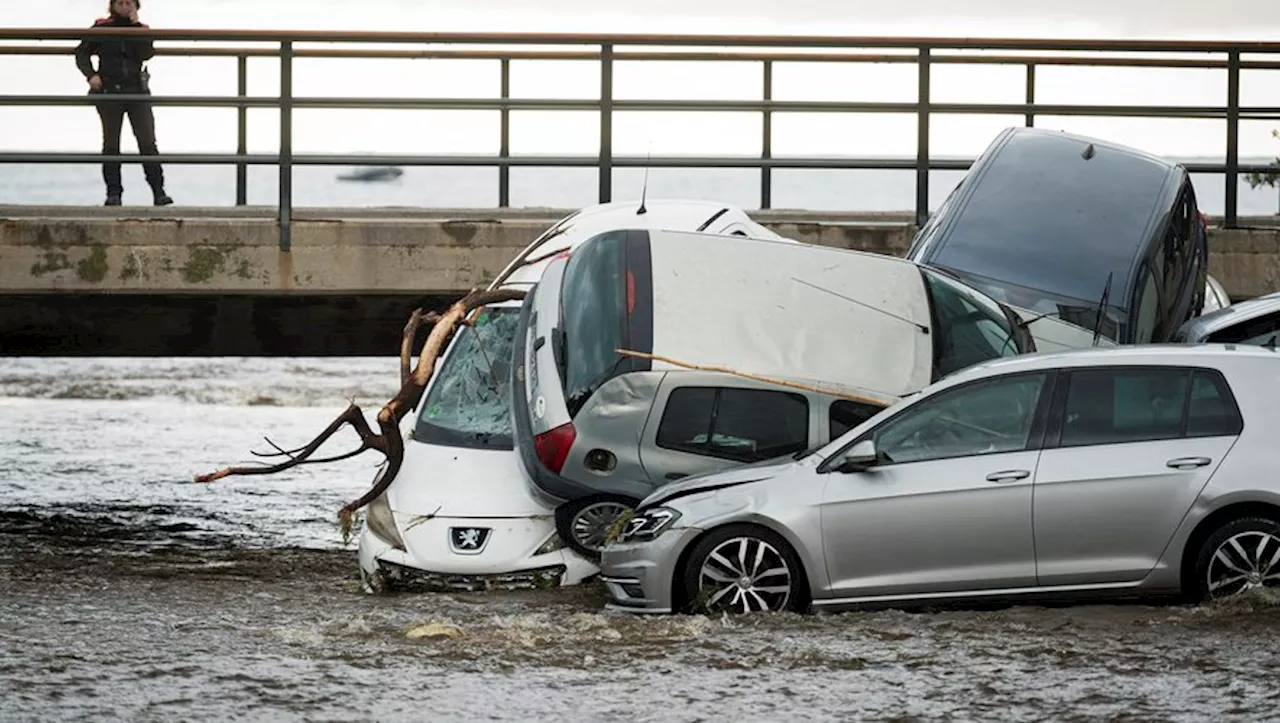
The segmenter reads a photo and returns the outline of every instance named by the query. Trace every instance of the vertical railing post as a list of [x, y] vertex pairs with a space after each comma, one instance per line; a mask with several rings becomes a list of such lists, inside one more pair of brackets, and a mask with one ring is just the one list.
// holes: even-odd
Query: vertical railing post
[[501, 98], [504, 104], [500, 112], [499, 185], [499, 194], [498, 207], [503, 208], [510, 206], [510, 167], [508, 163], [510, 156], [510, 110], [506, 103], [510, 98], [511, 64], [511, 58], [502, 58], [500, 62], [500, 90]]
[[930, 126], [930, 71], [931, 51], [927, 46], [919, 50], [918, 67], [918, 123], [916, 202], [916, 222], [918, 227], [923, 227], [929, 216]]
[[293, 45], [292, 41], [282, 41], [280, 56], [280, 92], [279, 185], [279, 217], [280, 235], [279, 244], [281, 252], [289, 252], [291, 248], [292, 192], [292, 167], [293, 163], [292, 134], [293, 84]]
[[600, 102], [600, 149], [598, 161], [599, 177], [599, 203], [609, 203], [612, 199], [613, 139], [612, 135], [613, 125], [613, 62], [614, 46], [610, 44], [602, 44], [600, 58], [601, 87]]
[[[237, 154], [243, 156], [247, 154], [247, 107], [243, 105], [248, 93], [248, 57], [240, 54], [237, 58], [237, 85], [239, 100], [242, 104], [237, 108]], [[242, 161], [236, 164], [236, 206], [243, 206], [247, 204], [247, 164]]]
[[1228, 56], [1228, 86], [1226, 147], [1224, 228], [1235, 228], [1238, 224], [1239, 155], [1238, 139], [1240, 106], [1240, 80], [1241, 60], [1239, 51], [1229, 51]]
[[[762, 161], [769, 161], [772, 157], [772, 111], [766, 107], [762, 115], [762, 146], [761, 155]], [[768, 209], [772, 207], [772, 167], [766, 163], [762, 163], [761, 169], [761, 184], [760, 209]], [[771, 103], [773, 86], [773, 61], [764, 59], [763, 63], [762, 90], [762, 99], [767, 103]]]
[[1035, 115], [1034, 108], [1036, 100], [1036, 66], [1033, 62], [1026, 65], [1026, 79], [1025, 102], [1028, 107], [1025, 117], [1025, 127], [1034, 127]]

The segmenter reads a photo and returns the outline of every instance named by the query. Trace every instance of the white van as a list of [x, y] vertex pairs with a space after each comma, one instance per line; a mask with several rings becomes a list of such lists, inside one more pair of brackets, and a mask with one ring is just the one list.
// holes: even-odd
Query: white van
[[[514, 451], [511, 426], [509, 371], [520, 306], [515, 302], [489, 306], [479, 313], [473, 326], [460, 329], [439, 363], [415, 415], [406, 416], [405, 458], [400, 473], [385, 493], [367, 507], [359, 542], [359, 561], [366, 590], [394, 588], [451, 589], [572, 585], [598, 572], [594, 563], [567, 549], [556, 532], [552, 510], [531, 495]], [[643, 207], [637, 202], [607, 204], [586, 208], [557, 222], [510, 263], [488, 288], [532, 288], [558, 252], [567, 252], [600, 233], [622, 227], [700, 230], [708, 234], [762, 236], [788, 241], [750, 219], [741, 209], [709, 202], [650, 199]]]
[[[826, 442], [883, 408], [957, 370], [998, 357], [1094, 345], [1094, 332], [1053, 318], [1030, 319], [940, 271], [894, 257], [827, 247], [745, 238], [727, 239], [680, 231], [632, 229], [606, 232], [552, 263], [522, 309], [514, 377], [516, 442], [535, 494], [557, 508], [557, 524], [566, 543], [587, 555], [600, 550], [608, 528], [637, 501], [674, 479], [764, 460]], [[752, 381], [731, 372], [687, 371], [689, 366], [717, 366], [754, 376]]]

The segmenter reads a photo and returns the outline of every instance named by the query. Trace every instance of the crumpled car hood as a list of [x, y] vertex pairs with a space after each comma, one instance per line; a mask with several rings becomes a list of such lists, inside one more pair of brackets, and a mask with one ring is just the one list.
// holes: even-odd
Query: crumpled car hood
[[637, 510], [666, 503], [677, 498], [714, 490], [737, 486], [772, 478], [798, 462], [790, 457], [780, 459], [768, 460], [728, 470], [686, 479], [662, 487], [641, 502]]

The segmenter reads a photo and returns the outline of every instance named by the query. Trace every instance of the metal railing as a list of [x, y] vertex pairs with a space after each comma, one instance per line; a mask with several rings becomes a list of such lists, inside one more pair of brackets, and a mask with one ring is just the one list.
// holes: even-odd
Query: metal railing
[[[598, 171], [598, 198], [601, 203], [612, 200], [613, 168], [756, 168], [760, 173], [760, 209], [771, 208], [775, 169], [894, 169], [915, 171], [915, 216], [920, 225], [928, 218], [930, 170], [967, 170], [973, 161], [930, 157], [930, 119], [934, 114], [1021, 115], [1030, 127], [1038, 115], [1225, 120], [1226, 126], [1225, 162], [1186, 164], [1190, 172], [1225, 174], [1224, 226], [1238, 226], [1238, 179], [1242, 173], [1274, 171], [1269, 165], [1241, 165], [1238, 140], [1241, 120], [1280, 120], [1280, 106], [1244, 107], [1240, 105], [1241, 69], [1280, 70], [1280, 43], [1241, 42], [1053, 40], [767, 36], [414, 33], [101, 29], [0, 29], [0, 41], [41, 41], [0, 46], [0, 55], [69, 55], [81, 38], [154, 38], [157, 56], [224, 57], [237, 59], [237, 96], [112, 96], [120, 101], [145, 100], [157, 106], [237, 108], [237, 153], [161, 154], [153, 159], [168, 164], [235, 164], [237, 205], [247, 204], [247, 166], [272, 165], [279, 169], [278, 212], [281, 250], [290, 250], [293, 202], [293, 166], [324, 165], [484, 166], [498, 169], [498, 206], [509, 206], [512, 167], [595, 167]], [[498, 155], [369, 155], [299, 154], [293, 151], [293, 110], [305, 108], [492, 110], [500, 113]], [[500, 90], [497, 98], [422, 98], [298, 97], [293, 93], [294, 64], [302, 58], [457, 59], [500, 62]], [[1225, 103], [1216, 106], [1040, 104], [1036, 99], [1036, 69], [1049, 66], [1075, 66], [1226, 69]], [[614, 113], [627, 111], [758, 112], [763, 117], [760, 157], [622, 156], [613, 153]], [[773, 119], [781, 113], [911, 113], [918, 119], [915, 158], [779, 157], [773, 153]], [[676, 61], [752, 62], [761, 68], [759, 100], [633, 100], [614, 97], [614, 69], [620, 61]], [[779, 63], [828, 63], [906, 63], [918, 67], [918, 93], [915, 102], [775, 101], [774, 70]], [[600, 151], [594, 156], [523, 156], [510, 152], [512, 110], [591, 111], [599, 114]], [[944, 64], [1015, 65], [1025, 69], [1024, 103], [940, 103], [932, 100], [931, 69]], [[585, 59], [599, 64], [600, 96], [590, 99], [511, 98], [512, 63]], [[249, 108], [279, 110], [279, 153], [247, 153]], [[0, 163], [63, 163], [138, 162], [138, 155], [105, 156], [97, 153], [9, 153], [0, 153]], [[280, 59], [278, 96], [249, 96], [248, 59], [266, 57]], [[0, 106], [91, 105], [96, 101], [87, 95], [0, 95]], [[265, 47], [218, 47], [210, 43], [268, 43]], [[409, 45], [413, 48], [351, 48], [355, 45]], [[1268, 60], [1244, 60], [1255, 53]]]

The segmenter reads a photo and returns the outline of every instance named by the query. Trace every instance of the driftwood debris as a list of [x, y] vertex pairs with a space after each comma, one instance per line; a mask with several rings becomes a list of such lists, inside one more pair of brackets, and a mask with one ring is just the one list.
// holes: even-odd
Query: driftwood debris
[[[372, 489], [356, 500], [343, 507], [338, 515], [345, 529], [350, 527], [353, 513], [381, 495], [397, 476], [404, 457], [404, 448], [398, 425], [404, 416], [416, 407], [436, 367], [437, 361], [458, 328], [472, 323], [468, 316], [485, 305], [523, 299], [526, 292], [514, 289], [474, 290], [452, 305], [442, 314], [415, 309], [403, 331], [400, 350], [400, 388], [397, 394], [381, 408], [376, 417], [379, 432], [375, 433], [366, 420], [363, 411], [353, 402], [324, 431], [303, 447], [287, 450], [267, 439], [274, 451], [267, 453], [253, 452], [255, 456], [274, 459], [287, 458], [278, 463], [225, 468], [212, 473], [195, 476], [196, 483], [209, 483], [229, 476], [274, 474], [300, 465], [332, 462], [350, 458], [372, 449], [386, 456], [387, 468]], [[314, 455], [325, 442], [349, 424], [360, 436], [361, 444], [357, 449], [340, 455], [315, 459]], [[414, 364], [412, 350], [416, 336], [423, 323], [433, 326]]]

